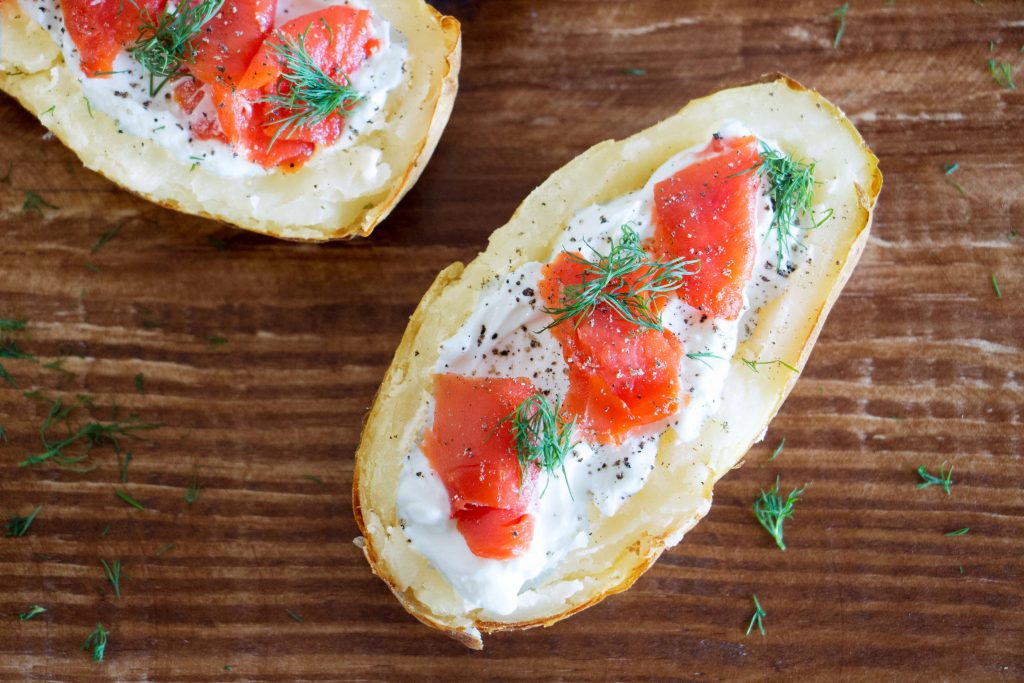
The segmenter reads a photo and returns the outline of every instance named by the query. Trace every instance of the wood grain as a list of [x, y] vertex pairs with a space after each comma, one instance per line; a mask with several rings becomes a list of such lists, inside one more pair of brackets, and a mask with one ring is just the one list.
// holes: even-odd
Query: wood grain
[[[2, 359], [20, 388], [0, 387], [0, 420], [10, 440], [0, 444], [0, 512], [23, 514], [44, 505], [27, 537], [0, 541], [0, 680], [325, 681], [360, 679], [486, 679], [667, 680], [674, 679], [1007, 680], [1024, 678], [1024, 430], [1022, 426], [1024, 339], [1024, 229], [1024, 93], [1000, 89], [986, 69], [990, 54], [1013, 65], [1024, 82], [1024, 26], [1021, 2], [851, 2], [842, 45], [833, 51], [835, 2], [477, 1], [436, 3], [465, 23], [463, 80], [451, 124], [421, 182], [370, 240], [315, 247], [277, 242], [150, 206], [87, 171], [9, 98], [0, 99], [0, 175], [10, 166], [9, 183], [0, 183], [0, 318], [29, 318], [21, 344], [41, 361]], [[600, 139], [625, 136], [664, 117], [695, 96], [777, 69], [817, 89], [845, 108], [880, 158], [886, 179], [869, 248], [828, 322], [800, 383], [745, 466], [720, 482], [711, 515], [629, 591], [548, 630], [492, 636], [483, 653], [472, 653], [412, 621], [371, 574], [351, 541], [357, 532], [349, 509], [352, 463], [362, 420], [414, 306], [440, 267], [473, 256], [528, 192], [554, 170]], [[38, 429], [47, 407], [22, 395], [33, 388], [50, 395], [90, 393], [105, 420], [111, 402], [163, 426], [130, 445], [134, 458], [123, 486], [110, 448], [93, 452], [98, 469], [83, 476], [54, 468], [18, 469], [17, 462], [40, 449]], [[791, 550], [779, 552], [750, 515], [749, 504], [778, 472], [785, 486], [811, 485], [786, 533]], [[953, 494], [915, 489], [919, 464], [935, 470], [944, 459], [955, 465]], [[99, 620], [112, 632], [105, 662], [93, 664], [78, 647]], [[755, 592], [765, 607], [767, 635], [743, 637]], [[122, 600], [115, 600], [99, 559], [123, 561]], [[60, 208], [38, 216], [20, 210], [29, 189]], [[184, 499], [196, 467], [203, 489], [194, 505]], [[50, 611], [24, 623], [14, 616], [35, 602]], [[89, 254], [100, 235], [118, 224], [121, 232], [97, 253]], [[114, 497], [120, 486], [146, 505], [140, 512]], [[67, 374], [41, 367], [62, 355]], [[767, 457], [784, 436], [786, 448], [774, 463]], [[948, 178], [942, 164], [961, 164]]]

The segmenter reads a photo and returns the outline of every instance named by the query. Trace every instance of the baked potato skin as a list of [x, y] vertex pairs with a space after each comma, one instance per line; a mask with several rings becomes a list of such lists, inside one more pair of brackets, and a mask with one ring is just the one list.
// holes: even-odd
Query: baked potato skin
[[[877, 160], [842, 112], [815, 92], [780, 74], [772, 74], [744, 86], [727, 89], [690, 103], [678, 114], [624, 141], [599, 143], [553, 174], [523, 202], [507, 225], [492, 234], [488, 249], [466, 266], [456, 263], [441, 272], [416, 309], [370, 411], [356, 456], [352, 508], [363, 537], [356, 539], [373, 570], [415, 618], [474, 649], [481, 649], [483, 633], [548, 626], [630, 587], [668, 547], [673, 546], [709, 511], [713, 485], [757, 442], [795, 384], [798, 375], [788, 372], [737, 373], [741, 354], [750, 353], [759, 341], [786, 354], [802, 370], [828, 313], [859, 260], [869, 234], [872, 210], [882, 185]], [[639, 515], [664, 503], [673, 510], [668, 521], [648, 514], [647, 524], [613, 538], [599, 556], [607, 560], [608, 570], [591, 568], [592, 582], [568, 601], [552, 601], [547, 610], [497, 619], [472, 610], [460, 610], [442, 576], [405, 542], [395, 510], [395, 475], [420, 423], [437, 346], [459, 327], [474, 303], [480, 287], [492, 274], [506, 272], [527, 261], [544, 259], [572, 211], [639, 187], [660, 163], [688, 144], [675, 144], [661, 134], [693, 122], [700, 128], [703, 117], [745, 113], [749, 118], [790, 105], [800, 118], [818, 116], [821, 128], [836, 139], [835, 151], [856, 158], [841, 161], [853, 169], [854, 183], [822, 262], [808, 281], [786, 291], [782, 305], [769, 305], [752, 337], [738, 348], [725, 390], [734, 394], [751, 394], [763, 419], [733, 435], [714, 433], [700, 437], [711, 444], [689, 453], [665, 452], [666, 470], [654, 472], [646, 485], [622, 511]], [[653, 137], [668, 148], [654, 159], [629, 160], [631, 146], [643, 147], [644, 136]], [[597, 187], [593, 194], [571, 194], [582, 187]], [[587, 574], [587, 567], [571, 567], [568, 573]], [[629, 177], [625, 184], [613, 181], [617, 174]], [[683, 506], [668, 498], [687, 498]], [[763, 109], [749, 110], [751, 101]]]
[[[450, 116], [457, 93], [461, 56], [461, 27], [455, 18], [443, 15], [421, 0], [383, 0], [392, 12], [409, 12], [408, 26], [415, 26], [415, 43], [430, 42], [433, 62], [421, 65], [413, 73], [421, 79], [430, 79], [429, 87], [419, 86], [422, 101], [406, 101], [388, 113], [399, 118], [414, 110], [421, 125], [412, 141], [392, 159], [386, 147], [382, 157], [395, 169], [383, 188], [346, 200], [340, 212], [345, 220], [308, 220], [291, 223], [259, 216], [238, 206], [205, 200], [189, 190], [190, 183], [159, 184], [147, 191], [131, 181], [136, 172], [177, 179], [206, 176], [197, 182], [225, 186], [225, 192], [241, 195], [260, 194], [238, 180], [221, 178], [190, 167], [165, 154], [149, 154], [139, 169], [130, 159], [108, 164], [103, 149], [142, 140], [123, 134], [111, 137], [117, 125], [106, 115], [83, 107], [81, 91], [62, 93], [52, 84], [75, 81], [53, 41], [21, 9], [16, 0], [0, 1], [0, 34], [7, 40], [0, 42], [0, 89], [15, 98], [90, 168], [135, 195], [170, 209], [227, 223], [246, 230], [291, 241], [322, 242], [369, 235], [416, 182], [431, 157]], [[300, 184], [282, 185], [280, 195], [317, 198], [315, 186], [323, 182], [323, 173], [307, 173]], [[23, 53], [28, 50], [35, 68], [27, 71]], [[29, 35], [24, 45], [11, 45], [11, 36], [23, 39]], [[418, 56], [410, 40], [410, 56], [415, 60]], [[42, 117], [56, 102], [57, 108]], [[306, 168], [290, 175], [306, 174]]]

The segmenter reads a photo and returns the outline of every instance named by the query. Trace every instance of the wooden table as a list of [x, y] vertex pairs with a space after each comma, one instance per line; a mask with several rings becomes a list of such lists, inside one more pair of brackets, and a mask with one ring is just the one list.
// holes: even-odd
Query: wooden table
[[[0, 170], [13, 169], [0, 188], [0, 317], [30, 320], [17, 341], [40, 361], [2, 359], [20, 388], [0, 387], [0, 420], [10, 441], [0, 444], [0, 512], [22, 514], [43, 506], [26, 537], [0, 540], [0, 680], [327, 681], [346, 679], [674, 679], [1007, 680], [1024, 677], [1024, 373], [1024, 192], [1024, 90], [1001, 89], [987, 69], [989, 56], [1011, 63], [1024, 89], [1024, 9], [1020, 2], [851, 2], [842, 44], [833, 50], [837, 22], [830, 2], [477, 1], [438, 3], [464, 21], [462, 92], [438, 152], [417, 187], [371, 239], [314, 247], [274, 241], [151, 206], [90, 172], [7, 97], [0, 100]], [[535, 184], [591, 144], [650, 125], [699, 95], [779, 69], [842, 105], [880, 157], [886, 183], [863, 261], [831, 315], [803, 378], [745, 467], [720, 482], [712, 514], [629, 591], [550, 629], [490, 637], [482, 654], [471, 652], [414, 622], [369, 571], [352, 538], [358, 533], [349, 510], [352, 466], [362, 420], [412, 310], [439, 268], [472, 257]], [[128, 445], [134, 455], [124, 484], [110, 446], [94, 449], [92, 473], [16, 466], [36, 451], [47, 405], [22, 394], [33, 389], [48, 396], [89, 394], [98, 419], [109, 419], [111, 402], [161, 426]], [[786, 532], [790, 550], [778, 551], [749, 512], [753, 499], [778, 473], [785, 485], [811, 484]], [[954, 464], [952, 493], [916, 489], [918, 465], [936, 471], [944, 460]], [[93, 664], [79, 646], [98, 621], [111, 631], [105, 661]], [[744, 635], [755, 592], [766, 610], [767, 635]], [[116, 601], [99, 560], [123, 562], [122, 598]], [[38, 215], [20, 210], [27, 190], [58, 207]], [[14, 616], [35, 602], [49, 611], [23, 623]], [[191, 506], [185, 497], [196, 471], [202, 491]], [[139, 511], [114, 496], [119, 487], [145, 505]], [[93, 254], [94, 244], [116, 225], [120, 232]], [[783, 437], [786, 447], [774, 463], [768, 456]]]

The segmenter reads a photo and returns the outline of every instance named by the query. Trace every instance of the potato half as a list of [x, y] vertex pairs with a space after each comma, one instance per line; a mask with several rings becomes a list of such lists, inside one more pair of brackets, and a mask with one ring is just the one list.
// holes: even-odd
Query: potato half
[[[386, 116], [386, 126], [360, 136], [350, 147], [317, 164], [317, 156], [296, 172], [278, 172], [247, 178], [223, 178], [179, 159], [151, 141], [119, 132], [115, 120], [89, 107], [79, 84], [49, 33], [13, 0], [0, 3], [0, 89], [16, 98], [88, 166], [127, 190], [172, 209], [224, 221], [241, 228], [281, 238], [306, 241], [323, 241], [369, 234], [415, 183], [430, 157], [449, 118], [456, 94], [461, 52], [460, 25], [454, 18], [441, 15], [422, 0], [374, 0], [373, 8], [408, 39], [408, 59], [403, 82], [390, 93], [379, 116]], [[369, 161], [388, 165], [390, 173], [382, 186], [366, 186], [355, 169]]]
[[[441, 272], [415, 311], [369, 415], [356, 458], [352, 506], [363, 537], [357, 540], [373, 569], [414, 617], [473, 648], [482, 648], [482, 633], [549, 625], [629, 587], [669, 547], [675, 545], [710, 509], [713, 484], [734, 466], [761, 436], [798, 378], [796, 374], [779, 365], [760, 366], [755, 374], [740, 359], [784, 359], [802, 369], [830, 308], [858, 261], [868, 236], [872, 210], [882, 183], [876, 158], [841, 111], [819, 95], [784, 76], [774, 75], [753, 84], [724, 90], [690, 103], [681, 112], [625, 140], [599, 143], [553, 174], [522, 203], [508, 224], [493, 233], [487, 250], [466, 266], [456, 263]], [[738, 346], [726, 383], [721, 411], [705, 422], [698, 440], [680, 447], [663, 438], [655, 467], [644, 487], [612, 517], [591, 514], [592, 544], [571, 552], [526, 598], [514, 613], [499, 618], [468, 609], [442, 575], [409, 543], [396, 514], [396, 493], [403, 457], [419, 439], [426, 418], [431, 374], [440, 343], [453, 335], [473, 309], [484, 283], [529, 261], [546, 261], [566, 223], [578, 209], [639, 189], [662, 163], [681, 150], [707, 142], [724, 119], [738, 119], [797, 159], [814, 160], [820, 208], [834, 210], [833, 220], [806, 235], [815, 257], [792, 276], [784, 293], [761, 311], [753, 334]], [[831, 182], [828, 198], [821, 189]]]

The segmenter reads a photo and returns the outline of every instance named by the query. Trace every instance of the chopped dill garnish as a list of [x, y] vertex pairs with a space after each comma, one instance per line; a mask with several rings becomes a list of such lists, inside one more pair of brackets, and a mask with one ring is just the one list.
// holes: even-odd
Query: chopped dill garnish
[[777, 476], [775, 484], [767, 492], [762, 489], [760, 496], [755, 501], [753, 508], [754, 515], [773, 538], [781, 550], [787, 550], [783, 538], [783, 525], [786, 519], [792, 517], [794, 505], [807, 486], [791, 491], [784, 501], [781, 496], [779, 489], [779, 477]]
[[27, 319], [0, 319], [0, 332], [13, 332], [25, 330], [27, 323]]
[[755, 610], [745, 634], [749, 636], [755, 625], [756, 625], [761, 635], [765, 637], [765, 630], [763, 624], [763, 618], [767, 615], [760, 604], [756, 594], [753, 594], [753, 599]]
[[779, 444], [774, 450], [771, 456], [770, 455], [770, 460], [775, 460], [779, 456], [783, 449], [785, 444], [785, 438], [783, 438]]
[[169, 543], [162, 546], [158, 551], [156, 555], [161, 556], [174, 549], [176, 544], [172, 543]]
[[85, 97], [83, 97], [87, 110], [88, 114], [90, 118], [94, 118], [93, 113], [89, 99]]
[[27, 621], [32, 619], [38, 615], [47, 612], [47, 609], [39, 605], [35, 604], [29, 607], [25, 612], [19, 614], [18, 616], [21, 621]]
[[11, 339], [0, 340], [0, 358], [21, 359], [36, 360], [35, 356], [26, 352], [22, 351], [17, 342]]
[[106, 537], [109, 535], [111, 528], [111, 524], [107, 524], [101, 533], [101, 537]]
[[312, 24], [296, 40], [277, 30], [269, 44], [281, 66], [281, 77], [274, 92], [258, 101], [271, 105], [266, 126], [278, 126], [269, 143], [268, 150], [282, 135], [286, 138], [292, 133], [304, 128], [311, 128], [326, 120], [332, 114], [347, 115], [363, 98], [352, 85], [346, 74], [339, 72], [341, 82], [336, 81], [321, 68], [306, 49], [304, 40]]
[[130, 463], [133, 459], [133, 453], [129, 450], [125, 450], [123, 457], [120, 452], [117, 453], [118, 465], [120, 476], [121, 483], [127, 483], [128, 479], [128, 470]]
[[324, 486], [324, 481], [319, 477], [315, 475], [307, 474], [302, 475], [302, 479], [304, 479], [312, 482], [319, 486]]
[[191, 482], [187, 490], [186, 489], [185, 499], [187, 504], [191, 505], [199, 498], [202, 488], [199, 477], [199, 472], [198, 467], [194, 467]]
[[47, 115], [48, 114], [52, 115], [55, 111], [56, 107], [56, 105], [52, 105], [52, 106], [45, 110], [41, 112], [40, 112], [39, 116]]
[[84, 651], [92, 650], [92, 662], [98, 662], [103, 661], [109, 633], [103, 626], [102, 623], [97, 623], [96, 629], [88, 635], [81, 648]]
[[829, 17], [834, 17], [839, 19], [839, 24], [835, 35], [833, 47], [834, 49], [838, 49], [841, 40], [845, 32], [847, 24], [847, 12], [850, 4], [846, 2], [830, 14]]
[[[40, 429], [41, 440], [45, 450], [41, 453], [27, 457], [19, 463], [19, 467], [29, 467], [52, 461], [60, 467], [80, 471], [88, 471], [96, 467], [81, 464], [88, 461], [93, 448], [106, 444], [111, 444], [118, 455], [122, 452], [122, 438], [137, 438], [136, 432], [159, 428], [159, 424], [142, 422], [134, 413], [126, 420], [119, 420], [116, 404], [112, 409], [112, 420], [108, 422], [91, 420], [72, 430], [70, 426], [70, 416], [78, 406], [92, 406], [92, 399], [85, 395], [77, 395], [75, 403], [65, 406], [62, 398], [51, 400], [35, 392], [35, 397], [51, 405]], [[48, 433], [54, 426], [63, 423], [69, 433], [64, 439], [52, 441]], [[81, 445], [80, 453], [69, 454], [67, 450]]]
[[136, 374], [134, 379], [134, 383], [137, 393], [141, 394], [145, 392], [144, 385], [144, 374], [140, 372]]
[[959, 169], [960, 165], [957, 161], [957, 163], [947, 164], [943, 165], [945, 175], [949, 176], [954, 173]]
[[204, 25], [214, 18], [224, 4], [224, 0], [202, 0], [195, 4], [182, 2], [170, 9], [166, 5], [158, 17], [154, 17], [147, 11], [142, 12], [139, 36], [135, 43], [127, 47], [128, 52], [150, 75], [150, 96], [154, 96], [169, 82], [183, 75], [183, 65], [194, 61], [193, 39], [197, 37]]
[[102, 233], [90, 251], [91, 254], [95, 254], [109, 242], [117, 236], [123, 225], [119, 224], [114, 227]]
[[970, 531], [970, 527], [967, 527], [943, 534], [948, 537], [952, 537], [961, 536], [966, 534]]
[[995, 274], [994, 273], [990, 275], [991, 283], [997, 299], [1000, 300], [1002, 299], [1002, 293]]
[[219, 251], [225, 251], [229, 249], [229, 244], [224, 240], [220, 238], [213, 235], [207, 235], [206, 239], [209, 244]]
[[120, 586], [121, 572], [121, 560], [115, 560], [108, 564], [107, 560], [101, 559], [100, 561], [106, 573], [108, 579], [113, 587], [116, 599], [121, 600]]
[[1007, 90], [1017, 90], [1017, 87], [1012, 78], [1012, 65], [1008, 63], [1004, 62], [997, 63], [995, 58], [989, 58], [987, 62], [990, 72], [998, 85]]
[[115, 489], [115, 495], [124, 502], [133, 507], [139, 510], [145, 510], [145, 507], [137, 500], [124, 490], [120, 489]]
[[704, 359], [708, 358], [712, 358], [720, 360], [724, 360], [724, 358], [718, 355], [708, 352], [700, 352], [698, 353], [687, 353], [686, 357], [692, 360], [695, 360], [710, 368], [714, 367]]
[[[752, 172], [767, 180], [770, 185], [769, 192], [773, 209], [773, 216], [766, 238], [771, 235], [775, 236], [777, 257], [776, 270], [781, 274], [788, 274], [785, 264], [790, 255], [790, 241], [800, 242], [793, 228], [808, 230], [817, 229], [832, 217], [833, 209], [828, 209], [819, 220], [815, 217], [812, 209], [815, 182], [814, 175], [815, 163], [800, 162], [762, 142], [759, 162], [752, 167], [734, 175], [742, 175]], [[799, 226], [800, 217], [806, 214], [811, 223], [808, 227]]]
[[26, 191], [22, 206], [23, 213], [36, 212], [40, 217], [44, 216], [43, 208], [55, 209], [59, 209], [59, 207], [48, 202], [36, 192], [31, 190]]
[[10, 517], [6, 524], [6, 537], [21, 537], [25, 536], [42, 507], [42, 505], [38, 505], [27, 517], [20, 517], [16, 515]]
[[751, 370], [756, 373], [758, 373], [758, 366], [767, 365], [780, 365], [795, 373], [799, 373], [798, 369], [782, 360], [778, 359], [767, 361], [755, 361], [751, 359], [741, 359], [741, 362]]
[[216, 348], [225, 344], [229, 341], [226, 337], [217, 335], [210, 335], [205, 337], [207, 343], [210, 348]]
[[[681, 257], [662, 262], [651, 260], [643, 250], [639, 234], [629, 225], [622, 225], [622, 236], [618, 243], [613, 242], [608, 254], [602, 254], [586, 243], [597, 258], [593, 262], [580, 254], [565, 252], [571, 262], [584, 266], [581, 283], [564, 286], [559, 307], [553, 308], [546, 307], [542, 310], [553, 317], [554, 321], [543, 329], [549, 329], [574, 318], [576, 327], [600, 305], [606, 305], [624, 320], [640, 327], [657, 331], [662, 331], [661, 317], [657, 303], [683, 284], [683, 278], [699, 271], [700, 260], [686, 260]], [[692, 271], [687, 268], [696, 264], [698, 268]]]
[[289, 609], [285, 609], [285, 610], [289, 617], [297, 623], [303, 623], [304, 619], [301, 615]]
[[227, 672], [232, 672], [234, 669], [234, 665], [224, 665], [223, 669]]
[[540, 391], [523, 401], [508, 415], [499, 422], [498, 427], [507, 422], [510, 423], [520, 470], [520, 487], [524, 485], [531, 465], [535, 464], [549, 474], [560, 468], [568, 487], [568, 481], [565, 471], [565, 460], [574, 445], [572, 441], [572, 434], [575, 428], [576, 420], [566, 421], [561, 414], [561, 402], [557, 399], [552, 403]]
[[647, 73], [646, 69], [640, 68], [629, 68], [624, 70], [624, 74], [632, 76], [643, 76]]
[[948, 472], [946, 469], [947, 462], [945, 460], [940, 467], [940, 471], [938, 476], [929, 473], [924, 465], [920, 466], [917, 471], [923, 482], [917, 484], [917, 489], [922, 489], [934, 486], [939, 486], [945, 491], [947, 495], [950, 495], [950, 487], [952, 484], [951, 474], [954, 467], [949, 467]]

